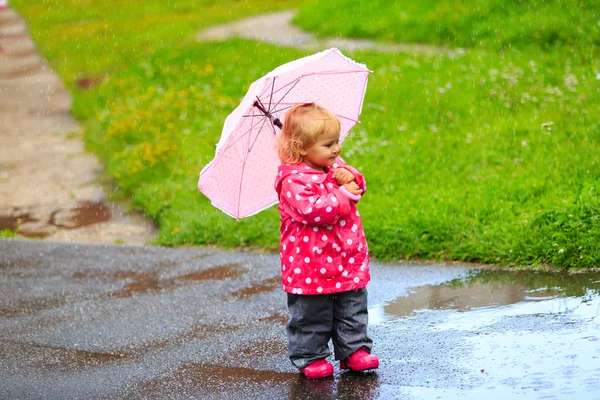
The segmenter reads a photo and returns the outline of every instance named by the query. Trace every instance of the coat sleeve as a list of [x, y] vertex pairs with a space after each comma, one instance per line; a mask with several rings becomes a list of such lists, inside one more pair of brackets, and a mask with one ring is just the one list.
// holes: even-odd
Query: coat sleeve
[[357, 170], [353, 167], [348, 165], [345, 165], [341, 167], [344, 168], [348, 170], [354, 175], [355, 179], [355, 181], [359, 187], [359, 188], [363, 190], [363, 192], [360, 196], [364, 195], [367, 189], [366, 182], [363, 175]]
[[339, 189], [333, 188], [328, 194], [322, 194], [316, 184], [305, 181], [301, 176], [293, 175], [283, 181], [280, 196], [280, 202], [287, 204], [292, 210], [302, 220], [298, 221], [311, 225], [331, 225], [336, 224], [340, 217], [346, 216], [350, 211], [350, 199], [343, 194]]
[[367, 189], [366, 182], [363, 175], [355, 168], [351, 166], [346, 164], [344, 160], [340, 157], [339, 156], [336, 160], [337, 168], [343, 168], [349, 171], [354, 175], [355, 181], [359, 187], [359, 188], [363, 190], [361, 196], [365, 196], [364, 195]]

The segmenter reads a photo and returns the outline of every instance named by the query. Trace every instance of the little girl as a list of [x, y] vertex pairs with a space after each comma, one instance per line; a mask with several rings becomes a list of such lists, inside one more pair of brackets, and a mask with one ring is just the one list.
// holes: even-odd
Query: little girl
[[333, 113], [314, 102], [294, 106], [287, 112], [279, 140], [279, 155], [282, 161], [275, 184], [280, 202], [278, 207], [281, 217], [281, 263], [283, 290], [287, 293], [288, 306], [291, 316], [287, 326], [290, 361], [309, 378], [319, 378], [333, 375], [333, 366], [325, 359], [330, 355], [328, 343], [332, 338], [336, 360], [340, 360], [340, 368], [361, 371], [377, 368], [379, 364], [378, 357], [370, 354], [373, 342], [367, 334], [368, 315], [366, 286], [370, 279], [368, 248], [356, 202], [366, 190], [365, 178], [355, 169], [345, 164], [339, 156], [341, 149], [339, 142], [340, 122]]

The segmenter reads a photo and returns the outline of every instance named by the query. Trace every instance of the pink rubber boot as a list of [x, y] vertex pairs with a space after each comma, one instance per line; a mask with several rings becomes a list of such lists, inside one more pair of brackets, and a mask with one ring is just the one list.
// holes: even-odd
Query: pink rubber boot
[[370, 354], [366, 351], [364, 349], [360, 349], [344, 360], [340, 361], [340, 368], [345, 369], [349, 369], [355, 371], [363, 371], [378, 368], [379, 364], [378, 358], [374, 355]]
[[324, 359], [320, 359], [299, 370], [308, 378], [312, 379], [316, 379], [326, 377], [333, 375], [334, 370], [333, 365], [328, 362]]

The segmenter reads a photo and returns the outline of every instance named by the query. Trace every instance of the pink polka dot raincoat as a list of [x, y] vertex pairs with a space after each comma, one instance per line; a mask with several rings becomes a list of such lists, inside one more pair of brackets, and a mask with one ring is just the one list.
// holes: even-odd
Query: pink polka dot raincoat
[[281, 236], [280, 247], [283, 290], [289, 293], [310, 295], [335, 293], [365, 288], [370, 279], [368, 248], [360, 217], [355, 201], [350, 199], [340, 190], [332, 172], [337, 168], [344, 168], [352, 172], [359, 187], [366, 192], [366, 184], [363, 176], [354, 168], [345, 164], [339, 157], [333, 166], [327, 168], [326, 173], [314, 169], [302, 162], [298, 164], [282, 164], [279, 168], [275, 186], [280, 202], [278, 207], [281, 217]]

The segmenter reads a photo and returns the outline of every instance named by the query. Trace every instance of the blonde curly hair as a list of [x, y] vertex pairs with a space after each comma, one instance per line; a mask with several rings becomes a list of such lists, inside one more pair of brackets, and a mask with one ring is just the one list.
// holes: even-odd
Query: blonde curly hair
[[284, 123], [280, 134], [278, 138], [278, 151], [280, 159], [284, 163], [296, 164], [302, 161], [301, 151], [306, 150], [312, 146], [320, 135], [329, 132], [340, 132], [340, 123], [337, 117], [330, 111], [321, 105], [314, 103], [302, 103], [294, 106], [286, 113]]

